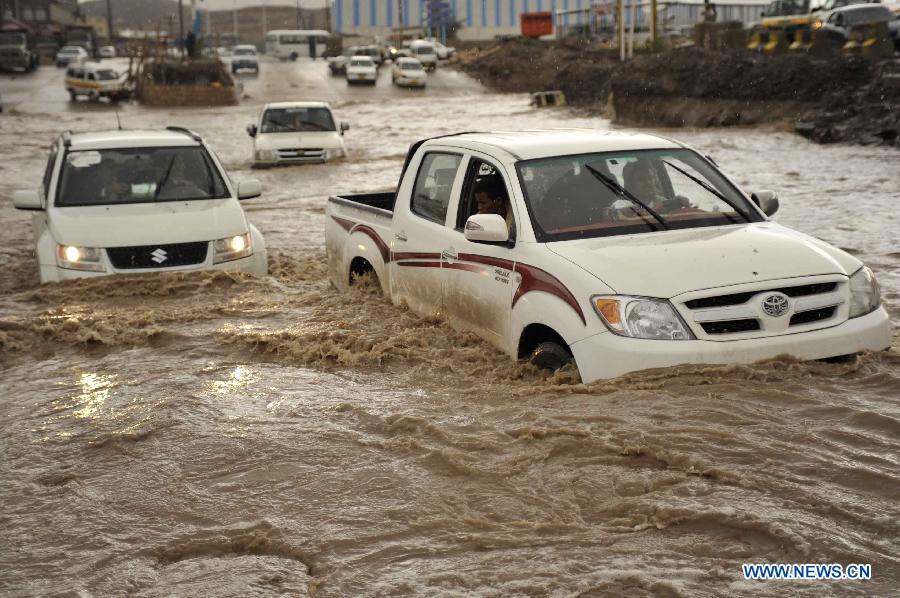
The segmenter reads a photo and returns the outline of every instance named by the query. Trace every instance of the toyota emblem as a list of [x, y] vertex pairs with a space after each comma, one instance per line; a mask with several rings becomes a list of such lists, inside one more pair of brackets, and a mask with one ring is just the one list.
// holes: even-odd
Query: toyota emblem
[[788, 297], [780, 293], [778, 294], [772, 294], [765, 297], [762, 302], [763, 311], [768, 315], [774, 317], [779, 317], [783, 315], [788, 311], [789, 305]]

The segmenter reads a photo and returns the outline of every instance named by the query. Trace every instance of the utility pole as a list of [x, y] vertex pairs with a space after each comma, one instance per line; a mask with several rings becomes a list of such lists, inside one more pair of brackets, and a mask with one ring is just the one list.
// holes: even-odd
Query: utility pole
[[301, 4], [300, 0], [296, 0], [296, 10], [297, 26], [297, 30], [302, 29], [302, 23]]
[[112, 9], [111, 4], [112, 0], [107, 0], [107, 24], [109, 41], [113, 44], [114, 36], [114, 30]]
[[183, 13], [183, 0], [178, 0], [178, 14], [179, 36], [179, 41], [181, 48], [182, 60], [185, 56], [184, 32]]

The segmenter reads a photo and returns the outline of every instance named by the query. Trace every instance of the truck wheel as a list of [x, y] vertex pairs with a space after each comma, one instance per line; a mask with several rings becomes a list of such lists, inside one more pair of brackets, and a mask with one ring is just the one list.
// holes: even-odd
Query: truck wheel
[[91, 102], [97, 102], [99, 99], [99, 95], [95, 92], [91, 91], [93, 92], [89, 92], [88, 96], [88, 100]]
[[298, 58], [299, 57], [297, 53], [296, 52], [292, 52], [289, 57], [290, 60], [292, 61], [296, 61]]
[[572, 356], [569, 352], [568, 349], [553, 341], [544, 341], [537, 346], [531, 354], [529, 361], [538, 368], [553, 372], [561, 368], [572, 361]]
[[77, 95], [75, 91], [74, 90], [70, 90], [69, 93], [70, 101], [74, 101], [73, 102], [77, 100]]

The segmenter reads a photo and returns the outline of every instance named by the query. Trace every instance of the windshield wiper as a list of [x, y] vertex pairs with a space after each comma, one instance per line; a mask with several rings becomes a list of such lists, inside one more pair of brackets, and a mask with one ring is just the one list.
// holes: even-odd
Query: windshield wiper
[[166, 183], [174, 166], [175, 156], [173, 156], [170, 162], [164, 175], [158, 184], [157, 188], [154, 193], [154, 199], [157, 199], [162, 189]]
[[[587, 164], [582, 165], [596, 178], [615, 193], [638, 205], [652, 215], [655, 220], [659, 222], [666, 231], [670, 228], [661, 215], [651, 208], [644, 202], [639, 199], [613, 179]], [[646, 223], [651, 224], [645, 217], [636, 210], [635, 211]]]
[[[663, 163], [671, 167], [684, 175], [727, 204], [738, 214], [744, 218], [747, 222], [751, 222], [750, 218], [740, 209], [736, 203], [729, 199], [715, 188], [704, 181], [692, 175], [683, 169], [668, 161], [662, 160]], [[734, 219], [723, 213], [723, 215], [733, 221]]]

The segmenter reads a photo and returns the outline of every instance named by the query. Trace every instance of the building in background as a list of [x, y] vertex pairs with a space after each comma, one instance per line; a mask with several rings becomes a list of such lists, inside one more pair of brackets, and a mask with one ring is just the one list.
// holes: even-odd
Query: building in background
[[4, 24], [14, 20], [34, 28], [39, 28], [52, 25], [59, 26], [72, 25], [78, 22], [79, 16], [78, 4], [77, 0], [0, 0], [0, 19]]
[[[444, 0], [451, 19], [461, 25], [457, 32], [457, 37], [466, 40], [478, 40], [491, 39], [500, 35], [520, 35], [520, 15], [524, 12], [533, 12], [565, 10], [590, 6], [590, 0]], [[334, 0], [333, 7], [334, 31], [338, 33], [388, 36], [397, 27], [426, 29], [430, 2], [426, 0]]]
[[329, 29], [327, 10], [323, 8], [319, 9], [299, 9], [289, 6], [257, 6], [233, 10], [202, 11], [202, 36], [213, 41], [212, 45], [253, 44], [262, 52], [265, 47], [265, 35], [267, 31], [282, 29]]

